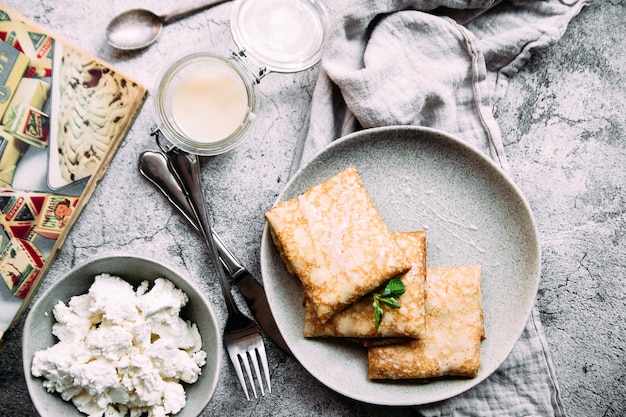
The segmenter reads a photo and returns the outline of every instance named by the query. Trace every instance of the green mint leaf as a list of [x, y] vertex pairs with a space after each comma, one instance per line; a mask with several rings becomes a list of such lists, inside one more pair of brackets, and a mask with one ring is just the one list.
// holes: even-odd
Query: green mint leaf
[[391, 308], [400, 308], [400, 302], [396, 299], [406, 292], [405, 286], [401, 280], [397, 278], [392, 278], [387, 284], [382, 292], [373, 294], [373, 299], [374, 317], [376, 330], [378, 330], [384, 311], [380, 304], [381, 302]]
[[380, 306], [377, 295], [375, 295], [374, 298], [373, 309], [374, 307], [374, 317], [376, 330], [378, 330], [380, 323], [382, 318], [383, 312], [382, 308]]
[[396, 298], [390, 297], [382, 297], [381, 296], [380, 301], [384, 303], [391, 308], [398, 309], [396, 308], [400, 308], [400, 303]]
[[393, 297], [399, 297], [403, 294], [405, 293], [406, 289], [404, 284], [400, 279], [396, 278], [392, 278], [387, 284], [384, 292], [389, 292], [389, 295]]

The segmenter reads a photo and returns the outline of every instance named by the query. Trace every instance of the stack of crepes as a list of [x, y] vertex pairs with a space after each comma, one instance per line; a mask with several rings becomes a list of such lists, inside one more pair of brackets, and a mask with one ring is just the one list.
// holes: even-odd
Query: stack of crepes
[[[292, 199], [279, 203], [265, 213], [274, 242], [289, 272], [297, 276], [302, 284], [305, 308], [304, 337], [340, 337], [361, 343], [368, 348], [368, 375], [370, 379], [403, 379], [432, 378], [447, 375], [476, 377], [480, 367], [480, 343], [484, 336], [480, 266], [426, 267], [426, 233], [422, 231], [395, 232], [388, 229], [361, 180], [356, 168], [351, 166]], [[392, 308], [382, 305], [383, 315], [377, 326], [373, 305], [373, 294], [378, 292], [395, 276], [404, 283], [405, 291], [398, 299], [400, 308]]]

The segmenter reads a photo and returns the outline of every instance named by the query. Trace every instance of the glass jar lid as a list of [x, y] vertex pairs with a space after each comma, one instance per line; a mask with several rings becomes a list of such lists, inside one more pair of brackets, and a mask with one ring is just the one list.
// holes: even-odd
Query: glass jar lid
[[234, 41], [244, 52], [258, 64], [264, 66], [268, 71], [285, 73], [302, 71], [314, 65], [320, 60], [323, 48], [327, 35], [328, 17], [325, 6], [318, 0], [237, 0], [233, 6], [231, 14], [230, 25]]

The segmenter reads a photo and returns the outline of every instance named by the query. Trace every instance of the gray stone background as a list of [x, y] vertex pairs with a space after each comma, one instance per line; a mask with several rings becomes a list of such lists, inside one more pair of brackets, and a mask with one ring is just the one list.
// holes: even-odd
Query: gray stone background
[[[496, 104], [496, 116], [501, 127], [514, 180], [524, 192], [536, 216], [543, 251], [542, 278], [537, 301], [554, 362], [565, 408], [570, 417], [621, 416], [626, 415], [626, 291], [624, 286], [626, 257], [626, 61], [625, 1], [593, 1], [571, 24], [558, 44], [535, 55], [509, 85], [505, 98]], [[143, 150], [156, 147], [148, 134], [154, 122], [150, 97], [56, 259], [39, 292], [67, 270], [97, 254], [109, 252], [139, 253], [166, 259], [168, 263], [186, 270], [200, 284], [217, 307], [223, 304], [217, 282], [205, 279], [211, 266], [202, 243], [156, 192], [138, 175], [137, 158]], [[286, 182], [295, 144], [300, 139], [317, 68], [291, 75], [270, 74], [260, 83], [262, 106], [257, 124], [249, 140], [232, 152], [206, 161], [202, 173], [215, 228], [237, 256], [260, 278], [259, 247], [264, 214]], [[226, 3], [165, 28], [160, 40], [149, 49], [136, 54], [117, 54], [103, 40], [104, 27], [114, 13], [140, 6], [162, 13], [189, 2], [105, 0], [99, 2], [28, 0], [4, 0], [6, 4], [83, 49], [107, 61], [152, 89], [160, 70], [183, 49], [201, 47], [227, 55], [233, 47], [228, 21], [231, 5]], [[204, 415], [260, 415], [345, 416], [414, 415], [411, 409], [391, 409], [358, 403], [331, 392], [307, 374], [298, 363], [271, 345], [269, 350], [274, 392], [260, 401], [241, 402], [238, 384], [225, 360], [217, 393]], [[21, 349], [23, 316], [15, 329], [6, 335], [0, 358], [0, 416], [36, 416], [23, 379]]]

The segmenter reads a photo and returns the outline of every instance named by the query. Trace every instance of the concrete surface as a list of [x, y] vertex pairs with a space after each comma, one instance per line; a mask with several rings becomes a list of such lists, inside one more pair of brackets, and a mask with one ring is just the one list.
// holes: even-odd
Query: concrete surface
[[[614, 0], [592, 2], [572, 23], [558, 44], [536, 55], [511, 82], [505, 98], [497, 104], [496, 117], [501, 126], [513, 175], [534, 209], [543, 247], [543, 276], [537, 301], [559, 380], [563, 402], [569, 417], [626, 416], [626, 292], [624, 288], [626, 259], [626, 120], [623, 110], [626, 106], [626, 2]], [[148, 134], [153, 124], [152, 108], [148, 101], [60, 253], [40, 291], [70, 267], [102, 252], [121, 251], [162, 257], [175, 266], [188, 270], [217, 306], [222, 305], [217, 282], [206, 280], [209, 264], [203, 244], [137, 172], [137, 156], [144, 150], [155, 146]], [[261, 82], [262, 108], [251, 138], [231, 153], [206, 161], [202, 172], [216, 230], [255, 275], [259, 277], [259, 242], [263, 225], [262, 213], [270, 206], [287, 179], [293, 150], [304, 121], [316, 73], [316, 68], [292, 75], [271, 74]], [[228, 26], [229, 2], [167, 27], [156, 45], [138, 54], [118, 54], [109, 48], [101, 38], [107, 21], [116, 13], [132, 7], [148, 7], [160, 13], [176, 6], [164, 0], [82, 2], [34, 0], [5, 0], [6, 4], [86, 50], [110, 62], [152, 89], [159, 70], [182, 49], [202, 46], [227, 55], [233, 46]], [[391, 409], [360, 404], [327, 390], [302, 370], [298, 363], [271, 345], [269, 350], [274, 392], [260, 401], [244, 402], [238, 395], [240, 388], [225, 360], [219, 388], [205, 415], [256, 415], [349, 416], [415, 415], [411, 409]], [[37, 414], [28, 397], [22, 371], [21, 350], [22, 321], [7, 336], [0, 358], [0, 416], [29, 416]]]

